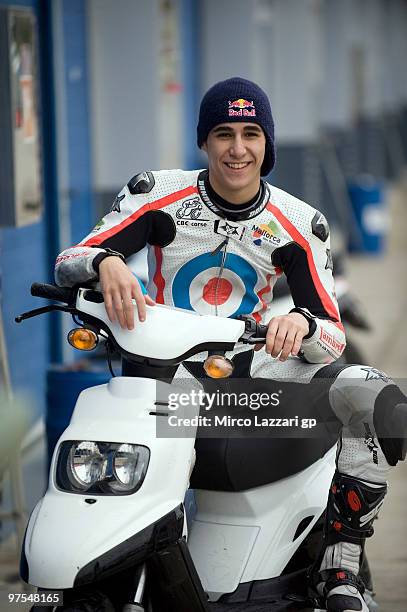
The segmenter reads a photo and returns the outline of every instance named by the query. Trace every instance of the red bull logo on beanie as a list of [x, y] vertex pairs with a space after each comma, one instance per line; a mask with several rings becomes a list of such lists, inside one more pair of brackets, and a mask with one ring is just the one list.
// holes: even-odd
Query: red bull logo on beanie
[[236, 100], [228, 102], [229, 117], [255, 117], [256, 113], [255, 106], [253, 101], [249, 101], [242, 98]]

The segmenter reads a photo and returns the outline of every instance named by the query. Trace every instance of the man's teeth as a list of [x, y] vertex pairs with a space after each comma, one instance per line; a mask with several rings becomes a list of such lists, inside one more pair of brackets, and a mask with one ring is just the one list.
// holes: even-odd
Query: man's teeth
[[233, 169], [240, 169], [245, 167], [250, 163], [248, 162], [245, 162], [241, 163], [227, 163], [227, 166]]

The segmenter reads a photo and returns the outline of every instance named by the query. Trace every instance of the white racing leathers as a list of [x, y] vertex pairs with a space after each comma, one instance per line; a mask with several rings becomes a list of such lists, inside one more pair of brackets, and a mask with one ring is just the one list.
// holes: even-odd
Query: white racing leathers
[[[325, 545], [319, 591], [325, 586], [325, 595], [335, 597], [335, 610], [361, 609], [348, 606], [346, 598], [340, 601], [349, 586], [349, 572], [357, 574], [360, 548], [365, 538], [372, 534], [371, 522], [382, 504], [388, 472], [406, 453], [405, 441], [407, 400], [395, 384], [384, 374], [373, 368], [361, 366], [337, 366], [334, 362], [344, 350], [345, 340], [334, 291], [328, 226], [322, 214], [304, 202], [267, 183], [262, 183], [258, 196], [246, 206], [232, 207], [216, 196], [210, 188], [207, 171], [172, 171], [143, 172], [133, 177], [117, 196], [110, 211], [81, 243], [62, 252], [56, 260], [55, 278], [58, 285], [70, 286], [98, 279], [98, 264], [112, 251], [127, 259], [147, 246], [149, 271], [148, 292], [159, 303], [193, 310], [199, 313], [230, 317], [249, 314], [258, 322], [267, 323], [270, 318], [269, 308], [273, 297], [273, 287], [280, 273], [286, 274], [296, 309], [303, 313], [310, 323], [310, 335], [303, 340], [300, 358], [290, 358], [284, 364], [272, 358], [263, 351], [253, 353], [242, 346], [227, 356], [247, 360], [246, 377], [280, 382], [289, 379], [305, 384], [320, 376], [330, 379], [328, 405], [343, 430], [338, 448], [337, 467], [328, 504]], [[192, 377], [204, 354], [179, 367], [177, 377]], [[331, 567], [341, 567], [346, 572], [329, 574]]]
[[148, 292], [157, 302], [193, 310], [199, 313], [235, 318], [239, 315], [251, 315], [259, 322], [268, 322], [267, 311], [273, 297], [273, 287], [279, 275], [286, 273], [296, 307], [302, 310], [310, 319], [312, 335], [304, 340], [302, 347], [304, 359], [310, 363], [330, 363], [340, 356], [345, 346], [345, 339], [334, 291], [328, 227], [323, 215], [302, 201], [268, 184], [263, 184], [257, 201], [252, 204], [248, 213], [230, 217], [209, 198], [206, 187], [206, 172], [173, 170], [137, 174], [117, 196], [111, 210], [80, 244], [61, 253], [57, 260], [55, 272], [57, 285], [68, 286], [97, 278], [97, 266], [107, 249], [120, 253], [127, 259], [147, 245], [149, 269]]
[[[126, 260], [147, 245], [149, 270], [148, 293], [159, 303], [193, 310], [199, 313], [230, 317], [250, 314], [257, 322], [268, 323], [274, 285], [280, 273], [286, 274], [296, 308], [310, 321], [310, 334], [302, 342], [302, 359], [292, 358], [283, 364], [271, 358], [264, 350], [251, 354], [247, 376], [277, 380], [290, 378], [299, 382], [310, 382], [320, 369], [335, 361], [345, 349], [345, 338], [335, 297], [328, 225], [322, 214], [304, 202], [263, 181], [258, 196], [245, 207], [231, 207], [212, 192], [206, 170], [194, 171], [170, 170], [136, 174], [117, 196], [110, 211], [81, 243], [62, 252], [56, 260], [55, 277], [58, 285], [69, 286], [98, 279], [98, 264], [110, 251], [119, 254]], [[375, 432], [374, 409], [385, 421], [383, 405], [392, 406], [395, 400], [391, 392], [382, 393], [381, 387], [397, 388], [387, 377], [374, 369], [357, 366], [345, 368], [341, 366], [333, 377], [329, 400], [334, 412], [346, 431], [338, 464], [344, 473], [378, 482], [385, 481], [389, 467], [385, 454], [395, 464], [403, 452], [397, 444], [383, 454]], [[356, 434], [349, 429], [353, 422], [358, 425]], [[235, 354], [248, 350], [243, 346], [234, 350]], [[190, 376], [182, 366], [179, 371]], [[363, 421], [361, 414], [371, 415]], [[194, 359], [200, 361], [204, 354]]]

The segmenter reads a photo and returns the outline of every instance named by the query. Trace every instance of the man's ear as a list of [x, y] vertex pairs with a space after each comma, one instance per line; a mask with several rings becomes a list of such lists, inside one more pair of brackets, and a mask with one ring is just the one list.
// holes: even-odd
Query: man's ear
[[207, 153], [207, 143], [206, 141], [202, 144], [201, 149]]

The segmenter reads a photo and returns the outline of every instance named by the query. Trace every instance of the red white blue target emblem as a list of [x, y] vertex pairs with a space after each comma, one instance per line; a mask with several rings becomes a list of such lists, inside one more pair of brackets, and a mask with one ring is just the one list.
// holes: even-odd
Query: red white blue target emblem
[[254, 289], [258, 280], [256, 271], [246, 260], [236, 254], [227, 254], [220, 279], [222, 252], [215, 255], [206, 253], [191, 260], [181, 267], [174, 279], [172, 287], [173, 299], [175, 306], [195, 311], [201, 314], [215, 314], [215, 306], [219, 316], [230, 317], [251, 313], [259, 301]]

